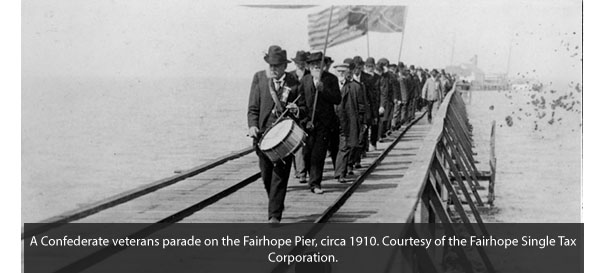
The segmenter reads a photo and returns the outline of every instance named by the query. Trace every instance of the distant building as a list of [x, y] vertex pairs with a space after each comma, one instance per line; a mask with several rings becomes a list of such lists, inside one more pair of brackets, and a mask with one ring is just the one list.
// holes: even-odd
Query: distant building
[[484, 83], [485, 79], [485, 73], [481, 69], [477, 67], [477, 54], [470, 60], [470, 63], [466, 63], [459, 65], [446, 66], [445, 70], [447, 73], [454, 74], [458, 75], [459, 80], [463, 80], [474, 85], [480, 85]]

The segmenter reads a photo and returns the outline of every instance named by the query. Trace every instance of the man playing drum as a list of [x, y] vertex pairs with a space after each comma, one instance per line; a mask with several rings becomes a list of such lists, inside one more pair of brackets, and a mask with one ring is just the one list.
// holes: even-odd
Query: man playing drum
[[248, 115], [249, 136], [254, 139], [254, 146], [259, 159], [259, 165], [264, 186], [269, 199], [268, 210], [268, 218], [270, 223], [277, 223], [281, 221], [291, 164], [293, 156], [289, 155], [278, 161], [272, 162], [260, 149], [257, 144], [264, 133], [269, 130], [284, 112], [288, 111], [287, 116], [293, 118], [298, 122], [297, 117], [306, 116], [306, 106], [303, 93], [299, 87], [299, 81], [292, 75], [285, 72], [288, 62], [286, 51], [280, 47], [274, 45], [269, 47], [268, 52], [264, 58], [269, 65], [268, 70], [259, 71], [254, 75], [249, 96]]

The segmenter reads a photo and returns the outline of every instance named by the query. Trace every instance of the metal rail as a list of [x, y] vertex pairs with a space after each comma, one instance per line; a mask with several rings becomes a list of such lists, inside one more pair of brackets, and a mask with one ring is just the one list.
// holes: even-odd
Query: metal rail
[[[187, 217], [222, 199], [239, 190], [260, 178], [260, 171], [224, 190], [185, 209], [178, 211], [171, 215], [141, 230], [129, 235], [129, 237], [136, 238], [144, 238], [169, 226], [157, 224], [168, 224], [177, 223]], [[339, 196], [336, 201], [325, 210], [315, 223], [323, 223], [330, 219], [333, 214], [340, 208], [365, 179], [388, 154], [408, 130], [413, 125], [425, 115], [423, 114], [408, 124], [404, 130], [393, 141], [372, 163], [356, 180], [353, 184], [346, 189], [344, 193]], [[86, 269], [100, 262], [127, 248], [125, 247], [107, 247], [93, 253], [61, 268], [54, 272], [78, 272]], [[50, 224], [43, 229], [36, 230], [37, 234], [59, 226], [66, 223], [57, 223], [55, 224]], [[248, 148], [229, 156], [234, 158], [245, 155], [249, 153]], [[219, 160], [214, 161], [212, 164], [216, 166], [226, 162], [228, 157], [224, 157]], [[181, 176], [192, 173], [198, 169], [200, 174], [202, 166], [188, 171]], [[317, 233], [320, 229], [314, 228], [308, 232], [313, 235]], [[206, 170], [213, 167], [206, 167]], [[284, 270], [278, 268], [274, 270]], [[211, 165], [206, 163], [204, 166]], [[193, 174], [187, 177], [195, 175]]]

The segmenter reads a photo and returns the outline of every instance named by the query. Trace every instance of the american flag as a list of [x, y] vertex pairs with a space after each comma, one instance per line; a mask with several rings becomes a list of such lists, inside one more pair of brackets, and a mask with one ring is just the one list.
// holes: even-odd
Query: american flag
[[[407, 11], [406, 6], [334, 6], [327, 42], [327, 47], [338, 45], [355, 39], [364, 35], [369, 31], [376, 32], [402, 32], [404, 27], [404, 22]], [[308, 15], [308, 24], [309, 44], [312, 50], [322, 49], [325, 43], [331, 8], [328, 8], [320, 12]]]

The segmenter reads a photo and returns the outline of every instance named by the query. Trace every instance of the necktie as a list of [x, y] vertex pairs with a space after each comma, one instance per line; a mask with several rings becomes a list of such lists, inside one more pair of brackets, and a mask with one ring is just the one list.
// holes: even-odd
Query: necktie
[[278, 81], [275, 80], [274, 82], [275, 86], [275, 88], [278, 92], [281, 87], [283, 82], [283, 81], [280, 80]]

